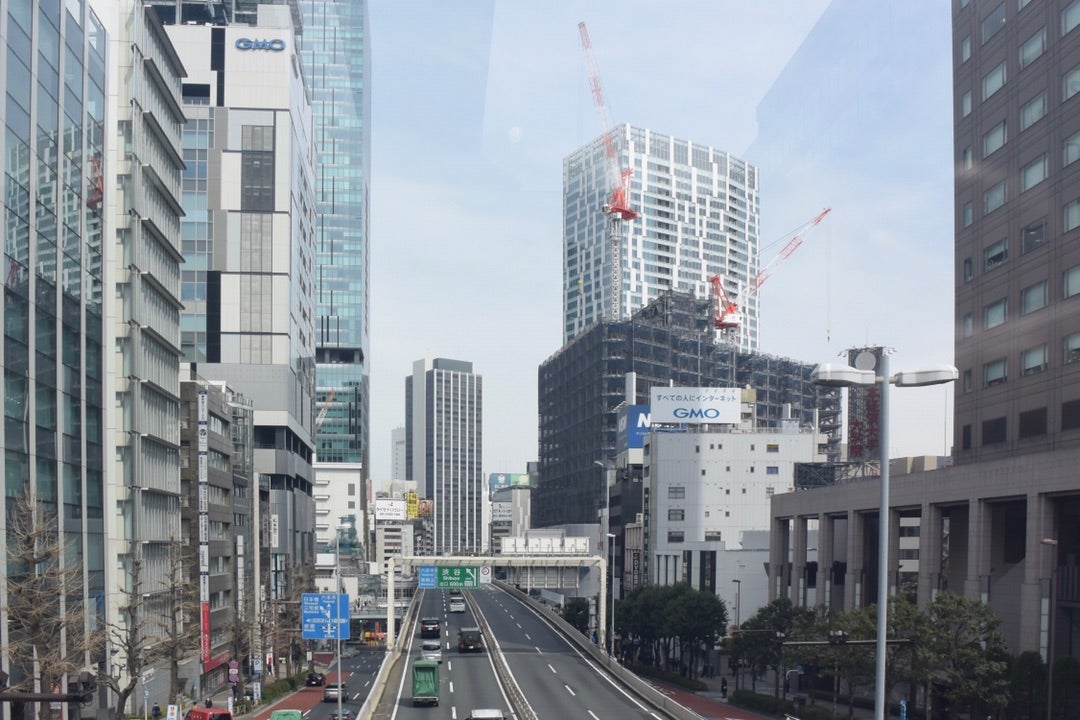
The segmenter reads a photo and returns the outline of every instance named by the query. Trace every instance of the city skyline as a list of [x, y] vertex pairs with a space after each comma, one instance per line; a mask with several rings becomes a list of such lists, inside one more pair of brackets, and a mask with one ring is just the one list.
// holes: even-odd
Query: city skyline
[[[771, 106], [798, 118], [810, 94], [817, 114], [840, 78], [860, 80], [851, 58], [881, 59], [885, 30], [819, 25], [842, 39], [856, 32], [876, 42], [834, 42], [843, 73], [823, 58], [820, 76], [783, 108], [781, 76], [829, 7], [828, 3], [772, 3], [766, 8], [745, 8], [733, 3], [686, 3], [675, 15], [656, 15], [648, 4], [562, 4], [474, 3], [451, 9], [432, 3], [371, 3], [373, 86], [372, 233], [372, 478], [377, 484], [389, 478], [392, 428], [402, 425], [400, 377], [417, 356], [469, 357], [486, 383], [485, 472], [520, 472], [536, 454], [537, 367], [561, 348], [561, 165], [564, 157], [599, 136], [576, 23], [587, 22], [614, 123], [625, 122], [699, 141], [758, 164], [759, 115]], [[851, 177], [813, 178], [812, 194], [790, 176], [785, 183], [762, 166], [762, 259], [767, 260], [785, 234], [831, 205], [831, 217], [761, 292], [761, 351], [806, 362], [827, 362], [852, 345], [877, 343], [898, 349], [894, 366], [951, 361], [951, 189], [948, 8], [930, 14], [887, 8], [865, 8], [865, 20], [919, 22], [916, 46], [904, 45], [914, 64], [869, 63], [864, 78], [905, 93], [924, 78], [944, 80], [912, 129], [913, 137], [926, 127], [928, 148], [945, 147], [944, 156], [925, 159], [930, 170], [907, 199], [860, 209], [861, 196], [847, 192], [852, 185], [895, 187], [920, 170], [916, 152], [895, 148], [911, 161], [901, 170], [882, 165], [880, 178], [863, 171]], [[897, 454], [937, 454], [946, 451], [952, 397], [938, 390], [909, 393], [893, 410], [900, 418], [893, 440]], [[867, 115], [889, 112], [909, 98], [868, 93], [847, 122], [857, 131]], [[874, 265], [904, 235], [924, 235], [932, 225], [930, 256], [902, 253]], [[912, 212], [911, 202], [940, 193], [942, 204]], [[885, 138], [869, 134], [866, 145], [886, 146]], [[846, 158], [834, 157], [831, 171], [842, 170]], [[910, 294], [915, 278], [926, 302]], [[835, 152], [835, 145], [822, 143], [818, 153]], [[858, 266], [844, 259], [853, 247]], [[792, 176], [802, 167], [789, 161]]]

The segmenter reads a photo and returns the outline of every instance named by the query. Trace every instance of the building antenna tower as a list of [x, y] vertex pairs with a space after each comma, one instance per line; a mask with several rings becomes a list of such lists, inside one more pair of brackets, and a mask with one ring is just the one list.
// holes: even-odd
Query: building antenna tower
[[629, 188], [632, 168], [622, 168], [614, 137], [611, 130], [608, 110], [598, 68], [586, 24], [583, 20], [578, 24], [582, 47], [588, 66], [590, 88], [594, 105], [602, 125], [605, 154], [605, 169], [610, 195], [601, 209], [608, 219], [610, 258], [608, 319], [615, 323], [621, 318], [621, 297], [622, 279], [621, 256], [622, 236], [621, 229], [623, 220], [633, 220], [639, 215], [629, 204]]

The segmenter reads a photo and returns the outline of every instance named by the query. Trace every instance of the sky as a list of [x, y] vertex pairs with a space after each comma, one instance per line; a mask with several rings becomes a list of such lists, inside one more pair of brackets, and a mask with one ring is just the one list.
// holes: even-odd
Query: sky
[[[589, 90], [577, 23], [587, 23], [613, 123], [627, 122], [725, 150], [761, 167], [762, 262], [766, 262], [791, 232], [828, 205], [833, 213], [761, 289], [760, 351], [809, 363], [832, 362], [847, 348], [874, 343], [894, 348], [893, 371], [953, 362], [951, 121], [949, 8], [945, 3], [866, 3], [861, 0], [675, 0], [671, 2], [543, 0], [371, 0], [372, 98], [371, 247], [371, 476], [380, 484], [391, 475], [391, 430], [404, 424], [404, 380], [417, 358], [440, 357], [469, 361], [484, 379], [484, 472], [522, 472], [537, 453], [537, 371], [562, 345], [562, 159], [602, 133]], [[894, 456], [945, 453], [951, 438], [951, 389], [929, 388], [893, 392], [890, 449]]]

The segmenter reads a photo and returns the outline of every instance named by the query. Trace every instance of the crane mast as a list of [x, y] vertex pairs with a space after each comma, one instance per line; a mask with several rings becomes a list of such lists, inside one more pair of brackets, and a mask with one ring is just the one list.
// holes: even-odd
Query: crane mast
[[588, 65], [590, 90], [593, 98], [593, 103], [602, 126], [605, 155], [605, 172], [609, 188], [609, 197], [601, 209], [608, 219], [608, 240], [611, 265], [609, 277], [608, 317], [613, 322], [620, 320], [622, 221], [635, 219], [639, 214], [629, 205], [629, 187], [632, 169], [622, 168], [610, 125], [608, 110], [598, 68], [586, 24], [583, 20], [578, 26], [583, 51]]

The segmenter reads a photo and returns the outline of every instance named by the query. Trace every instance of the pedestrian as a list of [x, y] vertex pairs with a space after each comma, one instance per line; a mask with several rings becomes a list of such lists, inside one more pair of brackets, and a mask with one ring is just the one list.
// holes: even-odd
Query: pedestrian
[[205, 700], [204, 704], [206, 708], [212, 708], [213, 706], [213, 702], [212, 698], [208, 696]]
[[155, 703], [151, 710], [151, 714], [154, 720], [158, 720], [161, 716], [161, 710], [159, 704]]

